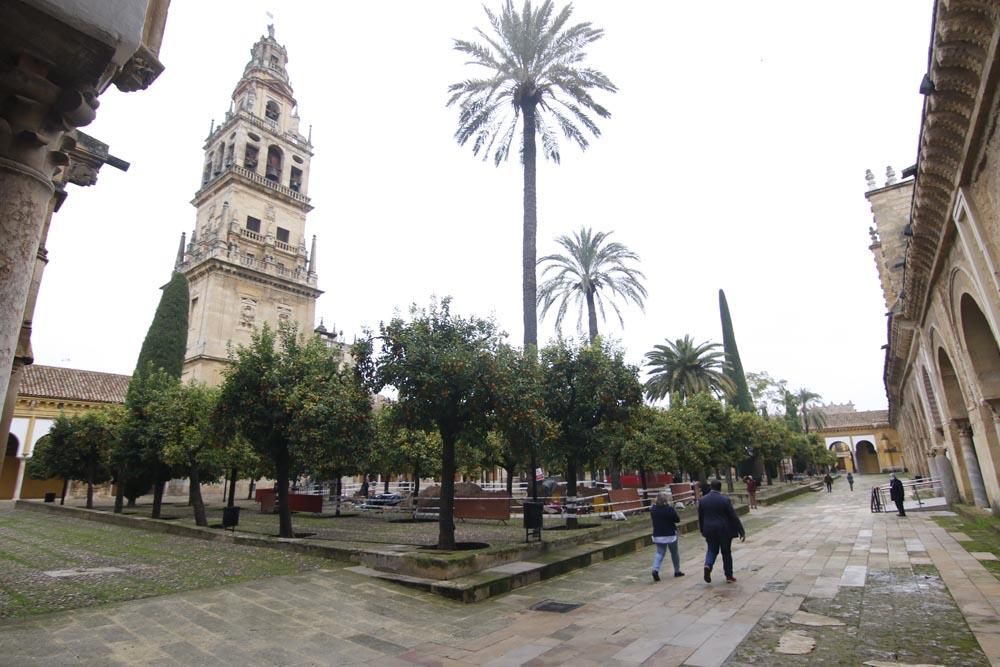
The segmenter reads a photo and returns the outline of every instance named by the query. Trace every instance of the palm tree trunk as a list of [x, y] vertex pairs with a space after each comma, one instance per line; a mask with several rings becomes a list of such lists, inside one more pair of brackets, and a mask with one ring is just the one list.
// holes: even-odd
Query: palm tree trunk
[[535, 118], [535, 101], [522, 102], [523, 124], [522, 158], [523, 162], [523, 238], [522, 253], [524, 349], [526, 353], [534, 354], [537, 349], [536, 282], [536, 246], [537, 224]]
[[593, 344], [598, 335], [597, 318], [595, 304], [594, 289], [590, 289], [586, 295], [586, 299], [588, 311], [589, 341], [592, 345]]

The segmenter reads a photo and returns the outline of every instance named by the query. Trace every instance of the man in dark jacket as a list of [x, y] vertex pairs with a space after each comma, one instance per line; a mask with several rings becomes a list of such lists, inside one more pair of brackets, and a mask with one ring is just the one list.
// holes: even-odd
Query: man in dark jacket
[[896, 505], [898, 511], [898, 515], [905, 517], [906, 515], [904, 507], [904, 490], [902, 482], [893, 474], [890, 474], [890, 498]]
[[699, 528], [707, 543], [707, 549], [704, 567], [704, 581], [711, 583], [711, 570], [721, 549], [724, 571], [727, 583], [734, 583], [731, 543], [733, 538], [738, 536], [742, 543], [745, 539], [745, 532], [741, 522], [733, 507], [729, 498], [721, 493], [721, 480], [713, 480], [710, 485], [711, 491], [698, 502]]

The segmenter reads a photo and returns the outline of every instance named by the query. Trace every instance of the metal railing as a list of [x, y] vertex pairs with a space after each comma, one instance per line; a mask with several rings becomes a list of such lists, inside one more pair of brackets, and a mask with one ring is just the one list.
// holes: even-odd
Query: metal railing
[[[923, 500], [932, 497], [937, 497], [941, 495], [941, 479], [931, 477], [911, 480], [901, 480], [904, 492], [904, 501], [908, 498], [917, 502], [918, 509], [924, 506]], [[894, 511], [894, 504], [890, 499], [890, 484], [873, 487], [871, 491], [871, 513]]]

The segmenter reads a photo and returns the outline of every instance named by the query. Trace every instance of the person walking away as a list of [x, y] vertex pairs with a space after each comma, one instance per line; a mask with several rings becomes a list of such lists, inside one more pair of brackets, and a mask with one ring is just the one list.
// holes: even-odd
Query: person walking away
[[745, 479], [749, 507], [753, 510], [757, 508], [756, 498], [757, 482], [752, 475], [748, 475]]
[[906, 515], [904, 507], [904, 490], [902, 482], [893, 474], [890, 474], [890, 498], [896, 505], [898, 512], [898, 516], [905, 517]]
[[654, 581], [660, 581], [659, 571], [667, 549], [669, 548], [675, 577], [685, 576], [680, 567], [678, 540], [676, 526], [680, 519], [674, 507], [669, 504], [670, 496], [665, 492], [660, 492], [657, 496], [653, 506], [649, 509], [653, 532], [652, 540], [656, 549], [652, 567], [652, 577]]
[[722, 553], [724, 573], [728, 584], [736, 581], [733, 575], [733, 562], [731, 550], [732, 539], [738, 535], [741, 542], [745, 540], [745, 531], [739, 518], [735, 511], [729, 498], [721, 493], [721, 480], [712, 480], [710, 487], [710, 492], [701, 499], [698, 505], [698, 518], [700, 531], [706, 541], [707, 548], [704, 566], [704, 580], [711, 584], [711, 573], [718, 554]]
[[849, 487], [851, 492], [853, 492], [853, 488], [854, 480], [853, 474], [850, 472], [848, 472], [846, 478], [847, 483], [848, 481]]
[[828, 473], [824, 476], [823, 480], [826, 486], [828, 493], [832, 493], [832, 486], [833, 480], [830, 474]]

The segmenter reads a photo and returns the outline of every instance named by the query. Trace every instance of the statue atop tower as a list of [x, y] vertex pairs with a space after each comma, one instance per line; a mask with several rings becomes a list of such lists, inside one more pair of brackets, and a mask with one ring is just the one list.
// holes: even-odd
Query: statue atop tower
[[300, 135], [297, 104], [287, 71], [287, 50], [275, 40], [272, 24], [251, 49], [250, 58], [232, 93], [230, 108], [221, 124], [212, 128], [203, 146], [205, 155], [200, 186], [191, 203], [196, 207], [196, 225], [177, 267], [188, 279], [191, 295], [188, 343], [183, 377], [217, 385], [228, 358], [228, 345], [249, 343], [252, 330], [267, 321], [274, 329], [282, 322], [295, 323], [301, 331], [314, 329], [315, 301], [319, 294], [315, 265], [306, 248], [306, 216], [312, 208], [307, 192], [312, 151], [311, 139]]

